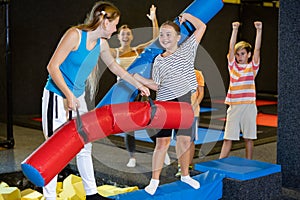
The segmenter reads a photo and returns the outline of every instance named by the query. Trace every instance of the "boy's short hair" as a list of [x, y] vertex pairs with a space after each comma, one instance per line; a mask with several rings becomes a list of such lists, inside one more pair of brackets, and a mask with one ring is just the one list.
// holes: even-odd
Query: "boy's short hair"
[[239, 41], [241, 42], [236, 43], [234, 48], [234, 52], [236, 55], [236, 52], [242, 49], [244, 49], [248, 52], [246, 53], [252, 52], [252, 47], [250, 43], [243, 41]]

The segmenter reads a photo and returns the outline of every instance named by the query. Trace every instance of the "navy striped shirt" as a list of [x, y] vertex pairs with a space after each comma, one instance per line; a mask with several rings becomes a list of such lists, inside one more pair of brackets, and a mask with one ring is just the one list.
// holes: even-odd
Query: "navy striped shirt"
[[189, 92], [195, 92], [198, 85], [197, 82], [194, 70], [194, 63], [196, 55], [198, 43], [193, 33], [186, 41], [182, 43], [176, 51], [172, 54], [166, 57], [159, 55], [155, 58], [153, 66], [152, 74], [152, 78], [157, 85], [158, 83], [157, 100], [165, 101], [177, 98], [182, 96]]

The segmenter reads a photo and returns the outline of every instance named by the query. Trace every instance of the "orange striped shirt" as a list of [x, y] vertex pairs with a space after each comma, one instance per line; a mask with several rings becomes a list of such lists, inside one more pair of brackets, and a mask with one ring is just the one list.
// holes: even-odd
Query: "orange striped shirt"
[[259, 69], [259, 64], [255, 64], [251, 62], [247, 64], [239, 64], [235, 61], [231, 63], [228, 64], [228, 68], [230, 76], [230, 83], [227, 95], [225, 100], [225, 104], [231, 105], [240, 104], [255, 104], [256, 98], [255, 78]]

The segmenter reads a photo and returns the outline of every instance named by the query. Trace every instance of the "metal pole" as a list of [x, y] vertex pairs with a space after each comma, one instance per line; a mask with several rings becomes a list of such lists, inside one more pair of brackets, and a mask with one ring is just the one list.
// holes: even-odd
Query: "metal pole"
[[7, 90], [6, 88], [7, 94], [7, 141], [3, 142], [1, 142], [1, 145], [7, 148], [13, 148], [15, 143], [14, 141], [13, 132], [13, 115], [12, 94], [12, 73], [11, 56], [10, 41], [10, 37], [9, 14], [9, 0], [5, 0], [0, 2], [3, 3], [5, 7], [5, 41], [6, 47], [5, 58], [6, 70]]

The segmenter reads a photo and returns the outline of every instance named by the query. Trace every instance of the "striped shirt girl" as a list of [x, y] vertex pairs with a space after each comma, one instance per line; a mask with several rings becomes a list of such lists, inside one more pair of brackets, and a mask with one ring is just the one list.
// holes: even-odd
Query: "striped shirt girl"
[[177, 98], [182, 96], [190, 92], [195, 92], [198, 85], [196, 79], [194, 71], [194, 63], [196, 55], [197, 48], [199, 43], [197, 42], [194, 34], [180, 45], [178, 49], [172, 54], [166, 57], [159, 55], [156, 57], [153, 65], [152, 78], [157, 85], [158, 83], [157, 97], [155, 99], [165, 101]]

